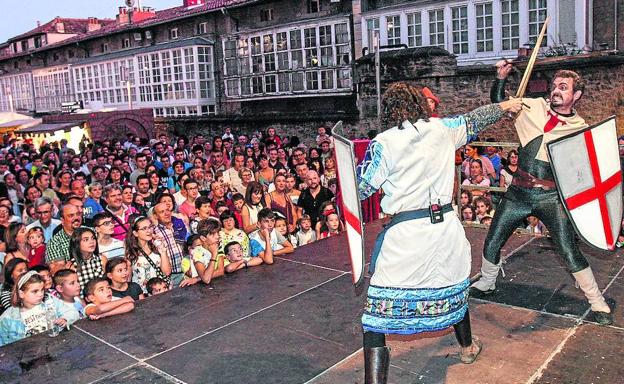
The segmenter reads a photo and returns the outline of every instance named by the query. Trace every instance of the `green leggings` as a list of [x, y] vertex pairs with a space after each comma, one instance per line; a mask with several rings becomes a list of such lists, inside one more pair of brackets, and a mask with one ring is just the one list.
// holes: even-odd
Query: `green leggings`
[[495, 264], [499, 263], [501, 249], [517, 227], [521, 225], [526, 217], [530, 215], [538, 217], [545, 225], [560, 254], [562, 254], [568, 268], [572, 273], [577, 272], [589, 267], [587, 260], [581, 253], [576, 243], [574, 228], [563, 208], [556, 190], [546, 191], [539, 189], [525, 189], [511, 185], [497, 208], [485, 241], [483, 255], [485, 259]]

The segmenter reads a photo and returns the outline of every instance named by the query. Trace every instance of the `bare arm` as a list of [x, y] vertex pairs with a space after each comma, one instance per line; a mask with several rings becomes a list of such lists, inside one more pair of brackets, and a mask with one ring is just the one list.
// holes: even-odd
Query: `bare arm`
[[292, 244], [287, 240], [279, 244], [283, 246], [283, 248], [282, 249], [274, 251], [272, 255], [276, 256], [293, 253], [292, 252], [294, 251], [294, 248]]
[[106, 303], [98, 305], [92, 305], [88, 306], [85, 310], [85, 314], [89, 316], [93, 320], [101, 319], [102, 318], [124, 313], [131, 311], [134, 307], [133, 299], [128, 296], [119, 300], [113, 301]]

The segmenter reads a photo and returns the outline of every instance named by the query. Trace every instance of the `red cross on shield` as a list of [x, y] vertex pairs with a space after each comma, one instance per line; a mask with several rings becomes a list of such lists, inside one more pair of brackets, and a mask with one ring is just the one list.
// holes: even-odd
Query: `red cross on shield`
[[579, 236], [589, 244], [601, 249], [608, 250], [614, 249], [621, 226], [623, 208], [622, 193], [622, 175], [618, 147], [615, 118], [614, 116], [600, 123], [548, 143], [548, 154], [561, 199], [566, 210]]

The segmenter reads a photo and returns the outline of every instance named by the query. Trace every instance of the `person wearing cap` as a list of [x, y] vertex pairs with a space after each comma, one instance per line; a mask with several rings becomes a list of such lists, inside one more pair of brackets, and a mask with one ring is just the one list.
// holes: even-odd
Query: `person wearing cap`
[[439, 117], [439, 114], [437, 112], [437, 107], [438, 107], [440, 103], [440, 99], [436, 96], [433, 93], [429, 88], [425, 87], [422, 88], [422, 93], [425, 97], [428, 105], [432, 112], [430, 117]]

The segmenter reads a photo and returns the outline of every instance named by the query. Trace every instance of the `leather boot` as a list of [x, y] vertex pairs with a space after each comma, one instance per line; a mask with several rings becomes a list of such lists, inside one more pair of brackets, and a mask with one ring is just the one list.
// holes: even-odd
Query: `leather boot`
[[365, 384], [386, 384], [388, 375], [389, 367], [390, 355], [388, 347], [376, 347], [374, 348], [364, 348], [365, 368]]
[[494, 264], [482, 257], [481, 278], [477, 282], [473, 283], [471, 287], [471, 292], [474, 288], [482, 293], [490, 293], [494, 292], [496, 280], [499, 272], [501, 268], [499, 264]]
[[572, 273], [591, 306], [594, 317], [599, 324], [604, 325], [609, 325], [613, 323], [611, 309], [605, 300], [598, 286], [590, 266], [578, 272]]

